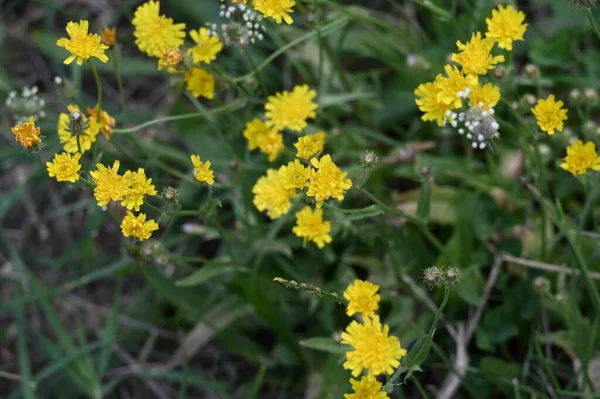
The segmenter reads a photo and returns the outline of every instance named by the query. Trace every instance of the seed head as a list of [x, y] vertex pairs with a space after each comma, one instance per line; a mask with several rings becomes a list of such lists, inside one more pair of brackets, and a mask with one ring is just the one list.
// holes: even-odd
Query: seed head
[[444, 284], [447, 286], [451, 286], [457, 284], [460, 278], [460, 272], [457, 268], [453, 267], [448, 267], [444, 269], [443, 274]]
[[535, 80], [540, 78], [541, 74], [540, 69], [534, 64], [527, 64], [524, 69], [526, 75], [530, 78]]
[[178, 191], [175, 187], [171, 186], [168, 186], [164, 187], [161, 194], [165, 201], [171, 203], [177, 203], [179, 194]]
[[368, 150], [360, 157], [360, 161], [365, 168], [369, 169], [374, 167], [379, 161], [379, 157], [373, 151], [369, 150]]
[[428, 285], [430, 289], [441, 286], [443, 282], [443, 274], [441, 270], [436, 266], [432, 266], [425, 269], [423, 273], [423, 281]]

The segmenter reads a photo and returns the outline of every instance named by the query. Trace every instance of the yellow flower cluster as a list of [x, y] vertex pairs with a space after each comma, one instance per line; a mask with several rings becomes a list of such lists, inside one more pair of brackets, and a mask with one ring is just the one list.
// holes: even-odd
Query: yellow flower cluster
[[[460, 69], [453, 65], [445, 65], [443, 74], [438, 74], [433, 82], [422, 83], [413, 93], [417, 96], [416, 103], [422, 114], [423, 121], [435, 121], [440, 127], [448, 122], [456, 128], [460, 122], [465, 124], [458, 129], [459, 134], [466, 134], [467, 139], [472, 140], [473, 147], [483, 149], [486, 145], [486, 141], [498, 136], [498, 125], [493, 116], [493, 107], [500, 101], [500, 90], [491, 83], [481, 83], [480, 80], [491, 70], [504, 60], [504, 55], [492, 55], [496, 43], [500, 49], [511, 50], [513, 41], [522, 40], [527, 24], [523, 23], [525, 15], [511, 6], [500, 6], [492, 12], [492, 17], [486, 20], [488, 29], [484, 37], [481, 32], [474, 32], [468, 42], [456, 41], [458, 51], [450, 58], [461, 67]], [[463, 100], [469, 98], [468, 107], [477, 112], [454, 112], [464, 106]]]
[[379, 316], [375, 313], [379, 306], [380, 297], [377, 293], [379, 286], [366, 281], [356, 280], [344, 291], [344, 298], [348, 300], [347, 311], [348, 316], [360, 314], [362, 322], [352, 321], [341, 335], [342, 343], [352, 346], [353, 350], [346, 353], [346, 360], [342, 366], [346, 369], [351, 370], [352, 376], [357, 378], [365, 369], [368, 373], [359, 380], [350, 379], [354, 394], [345, 394], [344, 399], [358, 399], [367, 398], [384, 399], [388, 397], [386, 393], [381, 391], [382, 385], [374, 378], [381, 374], [391, 375], [400, 364], [400, 359], [408, 352], [402, 348], [397, 337], [389, 334], [389, 326], [381, 323]]

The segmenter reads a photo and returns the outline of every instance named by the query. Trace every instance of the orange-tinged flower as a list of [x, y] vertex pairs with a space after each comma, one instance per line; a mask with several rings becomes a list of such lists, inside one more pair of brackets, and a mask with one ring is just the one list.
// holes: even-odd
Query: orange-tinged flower
[[35, 126], [35, 119], [32, 115], [27, 122], [14, 126], [10, 129], [15, 136], [15, 140], [19, 142], [22, 147], [26, 148], [30, 148], [38, 145], [41, 141], [41, 133], [40, 128]]
[[102, 43], [109, 47], [115, 46], [116, 42], [116, 27], [109, 28], [105, 25], [101, 34], [101, 39]]
[[103, 134], [106, 139], [110, 140], [112, 133], [113, 135], [115, 124], [116, 124], [115, 119], [111, 116], [104, 110], [100, 111], [100, 116], [98, 119], [98, 107], [92, 108], [87, 107], [88, 116], [90, 120], [95, 120], [99, 125], [100, 130]]

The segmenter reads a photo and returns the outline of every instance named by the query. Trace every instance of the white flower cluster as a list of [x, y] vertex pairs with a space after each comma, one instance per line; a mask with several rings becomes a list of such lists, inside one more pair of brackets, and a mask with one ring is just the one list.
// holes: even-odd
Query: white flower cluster
[[44, 99], [38, 96], [38, 88], [34, 86], [30, 88], [26, 86], [18, 93], [14, 90], [10, 92], [6, 100], [5, 104], [12, 113], [18, 125], [28, 120], [31, 115], [37, 119], [45, 117], [45, 113], [43, 110], [45, 103]]
[[[491, 140], [499, 137], [499, 124], [494, 117], [495, 110], [491, 106], [485, 109], [485, 103], [481, 102], [475, 106], [471, 106], [465, 111], [457, 113], [450, 111], [446, 111], [447, 122], [454, 128], [456, 128], [459, 134], [465, 136], [467, 140], [471, 141], [472, 148], [482, 150], [486, 148]], [[464, 99], [468, 98], [470, 94], [470, 89], [468, 88], [456, 94], [457, 96]]]
[[210, 30], [210, 35], [216, 35], [221, 34], [226, 45], [232, 44], [241, 47], [245, 47], [249, 44], [253, 44], [257, 41], [264, 40], [264, 33], [266, 29], [262, 22], [263, 16], [248, 5], [240, 3], [229, 5], [221, 5], [219, 15], [224, 18], [230, 21], [219, 25], [214, 23], [207, 25]]

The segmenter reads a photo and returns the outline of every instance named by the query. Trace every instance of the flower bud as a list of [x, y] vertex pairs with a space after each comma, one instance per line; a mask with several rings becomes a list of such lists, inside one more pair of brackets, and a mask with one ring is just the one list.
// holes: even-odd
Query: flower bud
[[69, 114], [69, 128], [72, 134], [76, 136], [79, 135], [83, 135], [85, 130], [87, 127], [87, 121], [84, 115], [77, 111]]
[[423, 273], [423, 281], [428, 285], [430, 289], [441, 286], [443, 282], [443, 275], [441, 270], [436, 266], [432, 266], [425, 269]]
[[447, 286], [451, 286], [457, 284], [460, 278], [460, 272], [457, 268], [453, 267], [446, 267], [443, 272], [443, 276], [444, 284]]
[[379, 157], [373, 151], [369, 150], [368, 150], [360, 157], [360, 161], [364, 168], [365, 168], [369, 169], [374, 167], [379, 161]]
[[598, 93], [596, 89], [589, 87], [584, 89], [583, 94], [586, 101], [587, 102], [592, 104], [597, 102], [598, 98]]
[[506, 68], [502, 66], [497, 66], [492, 72], [493, 76], [497, 79], [500, 80], [504, 79], [506, 72]]
[[543, 276], [539, 276], [533, 281], [533, 285], [536, 290], [541, 293], [545, 293], [549, 292], [550, 288], [550, 283], [548, 279]]
[[167, 186], [163, 188], [161, 195], [164, 200], [169, 203], [177, 203], [179, 194], [177, 189], [175, 187], [171, 186]]
[[530, 78], [534, 80], [536, 80], [540, 78], [541, 74], [540, 69], [534, 64], [527, 64], [524, 69], [525, 74]]
[[576, 102], [580, 100], [581, 100], [582, 94], [580, 90], [576, 88], [575, 88], [570, 91], [569, 96], [570, 100]]

